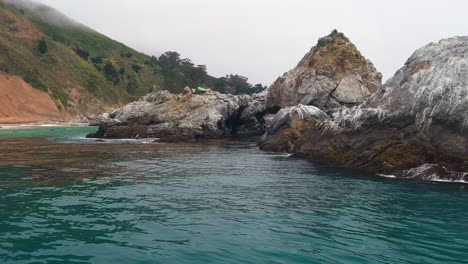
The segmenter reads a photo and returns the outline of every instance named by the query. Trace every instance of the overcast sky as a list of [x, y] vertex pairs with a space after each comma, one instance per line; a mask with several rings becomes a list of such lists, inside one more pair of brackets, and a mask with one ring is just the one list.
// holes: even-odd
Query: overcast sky
[[269, 86], [277, 77], [294, 67], [303, 56], [317, 42], [318, 38], [328, 34], [335, 28], [347, 35], [363, 54], [375, 64], [376, 68], [384, 74], [384, 80], [390, 77], [401, 67], [414, 50], [430, 42], [457, 35], [468, 35], [468, 0], [391, 0], [385, 1], [371, 0], [190, 0], [36, 0], [54, 7], [74, 19], [112, 38], [150, 55], [158, 55], [167, 50], [177, 51], [197, 64], [207, 64], [209, 73], [218, 77], [230, 73], [236, 73], [248, 77], [252, 83], [260, 82]]

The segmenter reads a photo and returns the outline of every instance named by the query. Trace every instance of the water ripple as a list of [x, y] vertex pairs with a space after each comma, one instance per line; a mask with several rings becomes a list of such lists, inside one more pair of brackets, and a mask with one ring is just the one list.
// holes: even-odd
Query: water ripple
[[[457, 186], [438, 183], [421, 183], [374, 177], [353, 172], [334, 169], [258, 151], [250, 142], [222, 141], [182, 144], [143, 144], [131, 143], [93, 144], [80, 138], [78, 143], [73, 139], [48, 141], [18, 138], [0, 146], [0, 204], [0, 263], [279, 263], [463, 263], [468, 257], [468, 191]], [[13, 147], [17, 150], [13, 156], [5, 154]]]

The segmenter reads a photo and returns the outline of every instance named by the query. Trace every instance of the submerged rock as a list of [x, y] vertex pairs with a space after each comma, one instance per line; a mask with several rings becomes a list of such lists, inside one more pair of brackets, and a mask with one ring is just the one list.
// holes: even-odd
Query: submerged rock
[[[398, 177], [422, 179], [462, 179], [468, 170], [468, 77], [468, 37], [456, 37], [427, 45], [414, 53], [402, 69], [362, 105], [350, 108], [342, 108], [333, 112], [319, 124], [314, 120], [303, 119], [305, 129], [298, 133], [291, 149], [296, 155], [320, 162], [385, 174], [392, 174]], [[268, 131], [260, 145], [265, 149], [272, 149], [271, 144], [281, 145], [289, 140], [277, 142], [277, 137], [294, 126], [289, 123], [285, 126]], [[430, 168], [424, 164], [434, 164]], [[355, 81], [345, 81], [350, 83]]]
[[295, 106], [299, 104], [308, 105], [312, 105], [326, 111], [343, 106], [351, 106], [360, 104], [370, 95], [378, 90], [381, 85], [382, 76], [374, 67], [372, 63], [363, 56], [344, 34], [334, 31], [329, 35], [319, 40], [317, 45], [311, 49], [293, 70], [286, 73], [281, 77], [270, 87], [267, 99], [267, 106], [271, 107], [273, 106], [286, 107]]
[[163, 91], [151, 93], [136, 102], [131, 103], [109, 114], [102, 115], [98, 133], [89, 135], [89, 137], [116, 138], [158, 138], [164, 141], [176, 141], [191, 140], [201, 138], [216, 138], [229, 136], [235, 134], [261, 134], [263, 130], [262, 114], [265, 110], [264, 95], [247, 96], [243, 95], [239, 96], [223, 94], [208, 89], [198, 88], [194, 90], [186, 88], [183, 93], [178, 95]]

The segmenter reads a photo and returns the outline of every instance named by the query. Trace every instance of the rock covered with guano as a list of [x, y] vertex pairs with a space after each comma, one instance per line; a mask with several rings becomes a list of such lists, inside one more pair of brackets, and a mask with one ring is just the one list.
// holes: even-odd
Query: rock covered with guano
[[[399, 71], [382, 87], [362, 104], [354, 107], [342, 107], [329, 114], [329, 118], [323, 118], [321, 123], [306, 120], [302, 126], [307, 127], [293, 137], [284, 139], [295, 142], [292, 146], [284, 150], [314, 161], [405, 178], [428, 180], [465, 181], [468, 173], [468, 37], [456, 37], [430, 44], [416, 51]], [[260, 145], [263, 149], [274, 149], [279, 146], [277, 137], [293, 126], [289, 125], [266, 133]]]
[[267, 97], [267, 107], [279, 106], [280, 108], [295, 106], [299, 104], [315, 106], [325, 111], [329, 111], [342, 106], [353, 106], [361, 103], [380, 88], [381, 84], [382, 76], [375, 68], [372, 63], [368, 60], [359, 52], [354, 44], [342, 33], [340, 33], [335, 30], [329, 35], [319, 40], [316, 46], [311, 49], [304, 57], [295, 68], [277, 79], [270, 88]]
[[111, 138], [155, 138], [165, 141], [182, 141], [203, 138], [217, 138], [229, 136], [236, 134], [261, 134], [263, 130], [263, 121], [257, 118], [257, 114], [265, 110], [264, 95], [258, 95], [252, 96], [223, 94], [204, 88], [191, 89], [187, 87], [182, 94], [172, 94], [167, 91], [160, 91], [148, 94], [138, 101], [129, 104], [109, 114], [103, 114], [101, 121], [99, 131], [88, 137]]

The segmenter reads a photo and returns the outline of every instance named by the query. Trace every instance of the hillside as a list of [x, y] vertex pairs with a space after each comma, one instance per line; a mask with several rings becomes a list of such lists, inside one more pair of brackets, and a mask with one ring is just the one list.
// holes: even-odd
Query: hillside
[[[205, 65], [196, 66], [187, 59], [181, 59], [177, 52], [167, 52], [158, 58], [138, 52], [91, 29], [68, 18], [53, 8], [27, 0], [0, 0], [0, 72], [21, 78], [34, 88], [45, 92], [51, 97], [64, 116], [80, 116], [91, 117], [105, 110], [119, 106], [134, 100], [156, 89], [168, 90], [175, 93], [180, 92], [186, 86], [208, 86], [223, 92], [242, 93], [250, 93], [264, 87], [260, 86], [252, 87], [243, 76], [234, 75], [223, 78], [215, 78], [207, 74]], [[248, 89], [240, 89], [230, 83], [236, 83], [239, 87]], [[0, 87], [7, 85], [0, 82]]]

